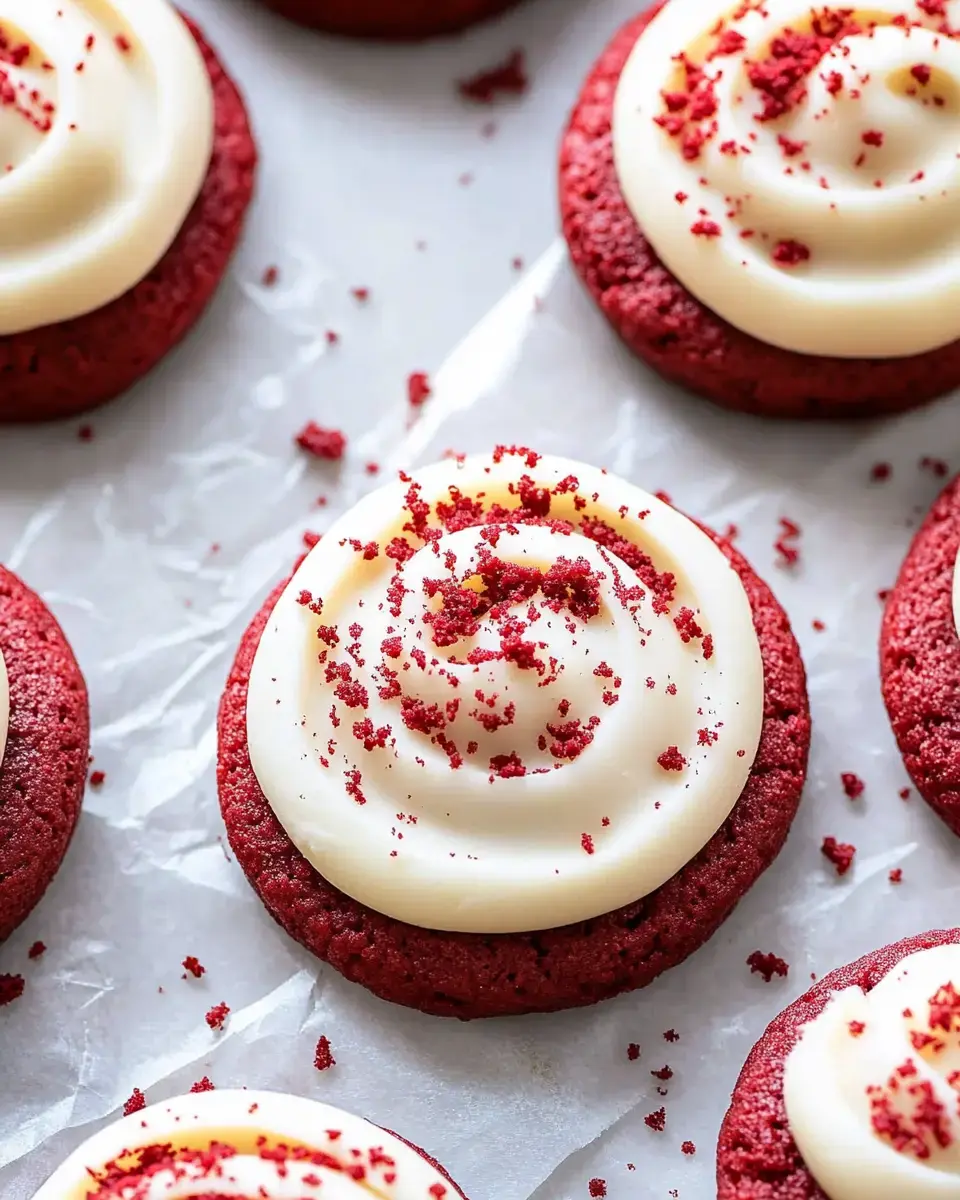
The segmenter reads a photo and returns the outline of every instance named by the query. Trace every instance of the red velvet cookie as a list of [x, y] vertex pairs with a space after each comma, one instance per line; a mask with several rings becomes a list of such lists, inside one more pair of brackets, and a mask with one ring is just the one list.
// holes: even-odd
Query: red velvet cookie
[[454, 32], [502, 12], [516, 4], [519, 0], [264, 0], [268, 6], [289, 19], [321, 30], [348, 36], [395, 40], [417, 40]]
[[627, 206], [615, 170], [611, 130], [614, 95], [623, 68], [638, 38], [662, 5], [658, 5], [630, 21], [617, 34], [592, 69], [574, 109], [561, 147], [559, 192], [563, 229], [575, 268], [600, 309], [628, 347], [659, 374], [727, 408], [773, 417], [810, 418], [874, 416], [908, 410], [960, 385], [960, 340], [919, 355], [887, 359], [846, 359], [802, 354], [769, 345], [735, 328], [697, 300], [663, 265]]
[[960, 477], [943, 490], [914, 539], [887, 602], [880, 638], [881, 677], [885, 703], [904, 762], [918, 791], [955, 834], [960, 834], [960, 644], [953, 612], [953, 577], [960, 541]]
[[740, 1075], [719, 1135], [717, 1167], [717, 1200], [829, 1200], [808, 1171], [789, 1130], [783, 1091], [784, 1065], [797, 1040], [800, 1028], [822, 1012], [833, 992], [855, 986], [868, 993], [909, 954], [946, 944], [960, 943], [960, 930], [936, 931], [897, 942], [830, 973], [775, 1018], [749, 1056]]
[[64, 857], [79, 816], [88, 762], [89, 720], [85, 683], [73, 654], [57, 622], [38, 596], [8, 570], [0, 567], [0, 645], [9, 678], [10, 706], [9, 728], [0, 771], [0, 941], [4, 940], [26, 917], [42, 897]]
[[349, 898], [324, 879], [297, 850], [275, 816], [251, 767], [245, 717], [250, 672], [260, 637], [283, 588], [275, 590], [247, 630], [239, 648], [219, 710], [218, 792], [228, 836], [239, 862], [270, 913], [291, 936], [346, 977], [388, 1000], [432, 1014], [464, 1019], [551, 1011], [589, 1004], [644, 985], [691, 954], [712, 935], [781, 849], [796, 811], [805, 777], [811, 727], [804, 668], [786, 616], [766, 585], [731, 545], [711, 534], [738, 572], [750, 602], [764, 668], [765, 700], [761, 740], [748, 782], [729, 817], [705, 847], [660, 889], [625, 908], [572, 926], [530, 933], [486, 935], [439, 932], [412, 926], [382, 915]]
[[0, 337], [0, 422], [34, 422], [66, 417], [94, 408], [124, 393], [180, 342], [201, 316], [224, 274], [240, 236], [253, 189], [257, 152], [241, 95], [197, 26], [185, 17], [202, 53], [213, 85], [216, 129], [211, 164], [199, 195], [171, 247], [143, 281], [107, 305], [70, 321]]

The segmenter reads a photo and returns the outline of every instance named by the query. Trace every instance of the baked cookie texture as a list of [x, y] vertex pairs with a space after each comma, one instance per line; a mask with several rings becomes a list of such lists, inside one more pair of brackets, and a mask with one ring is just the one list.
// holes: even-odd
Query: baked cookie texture
[[243, 99], [198, 26], [185, 17], [206, 63], [214, 91], [215, 131], [211, 162], [200, 193], [171, 247], [144, 280], [109, 304], [72, 320], [0, 338], [0, 422], [11, 423], [46, 421], [80, 414], [114, 399], [143, 377], [184, 338], [202, 315], [220, 283], [239, 240], [254, 187], [257, 151]]
[[418, 40], [459, 31], [477, 22], [496, 15], [517, 4], [520, 0], [264, 0], [268, 7], [291, 20], [321, 30], [347, 36], [397, 40]]
[[89, 746], [89, 717], [86, 687], [80, 669], [59, 625], [40, 598], [12, 573], [0, 566], [0, 645], [8, 673], [10, 696], [9, 730], [0, 770], [0, 943], [18, 927], [41, 899], [64, 858], [79, 817], [87, 770]]
[[663, 3], [629, 21], [615, 36], [592, 68], [573, 110], [560, 147], [559, 194], [562, 225], [575, 270], [607, 320], [630, 349], [660, 375], [728, 409], [781, 418], [843, 418], [873, 416], [910, 410], [960, 385], [960, 340], [926, 353], [894, 359], [849, 359], [800, 354], [769, 345], [735, 328], [697, 300], [664, 266], [626, 205], [614, 165], [611, 125], [617, 83], [634, 45]]
[[942, 945], [960, 943], [960, 929], [934, 931], [897, 942], [830, 973], [775, 1018], [749, 1056], [741, 1072], [719, 1135], [717, 1166], [717, 1200], [829, 1200], [808, 1171], [788, 1127], [783, 1090], [784, 1065], [798, 1039], [800, 1027], [821, 1014], [833, 992], [856, 985], [867, 993], [905, 958], [916, 952]]
[[886, 604], [880, 639], [880, 664], [884, 700], [905, 766], [920, 794], [955, 834], [960, 834], [960, 643], [953, 610], [953, 577], [960, 541], [960, 476], [943, 490], [914, 538]]
[[625, 908], [572, 926], [533, 933], [486, 935], [440, 932], [411, 926], [374, 912], [333, 887], [300, 855], [275, 816], [252, 770], [247, 742], [246, 703], [250, 672], [262, 632], [285, 584], [274, 591], [244, 634], [220, 705], [218, 771], [220, 803], [230, 843], [241, 866], [271, 915], [291, 936], [346, 977], [384, 999], [434, 1015], [467, 1019], [553, 1011], [590, 1004], [645, 985], [689, 956], [711, 936], [781, 850], [800, 801], [809, 751], [810, 721], [804, 667], [785, 612], [746, 561], [729, 543], [711, 534], [736, 569], [747, 592], [761, 648], [765, 688], [764, 718], [759, 748], [748, 782], [728, 819], [700, 853], [660, 889]]

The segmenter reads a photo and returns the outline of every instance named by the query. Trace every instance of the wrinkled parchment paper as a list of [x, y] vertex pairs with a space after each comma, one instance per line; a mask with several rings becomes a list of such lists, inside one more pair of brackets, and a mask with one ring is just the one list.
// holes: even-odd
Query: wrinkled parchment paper
[[[26, 925], [0, 949], [0, 971], [25, 974], [26, 995], [0, 1012], [0, 1196], [21, 1200], [138, 1087], [158, 1101], [208, 1074], [216, 1084], [288, 1089], [354, 1109], [432, 1149], [476, 1200], [586, 1198], [589, 1179], [604, 1178], [610, 1199], [711, 1196], [715, 1136], [742, 1059], [769, 1019], [818, 975], [882, 943], [958, 919], [957, 844], [919, 800], [898, 798], [907, 781], [881, 705], [877, 676], [878, 589], [890, 586], [915, 525], [942, 484], [923, 456], [960, 460], [960, 422], [955, 400], [898, 420], [836, 429], [771, 425], [719, 412], [662, 384], [623, 352], [578, 288], [555, 233], [555, 146], [564, 116], [589, 61], [632, 7], [631, 0], [539, 0], [453, 44], [398, 49], [357, 46], [310, 37], [240, 0], [193, 0], [192, 6], [247, 92], [263, 151], [261, 186], [244, 247], [209, 316], [191, 340], [130, 397], [91, 418], [93, 441], [79, 440], [77, 425], [3, 432], [0, 442], [0, 555], [40, 592], [63, 622], [90, 684], [95, 759], [107, 782], [88, 793], [79, 832], [55, 884]], [[802, 809], [783, 855], [708, 946], [645, 992], [558, 1017], [460, 1025], [393, 1008], [352, 987], [301, 951], [270, 921], [226, 849], [214, 786], [215, 705], [246, 622], [300, 550], [303, 530], [320, 530], [375, 482], [367, 462], [386, 471], [512, 440], [610, 467], [721, 529], [735, 522], [741, 546], [787, 606], [806, 656], [815, 723], [811, 773]], [[486, 111], [459, 103], [452, 81], [498, 61], [517, 45], [527, 48], [534, 80], [530, 95]], [[348, 432], [350, 451], [340, 468], [306, 459], [291, 438], [309, 418]], [[857, 844], [856, 868], [841, 881], [818, 852], [825, 834]], [[787, 571], [775, 563], [780, 516], [801, 525], [801, 563]], [[411, 370], [429, 371], [435, 392], [412, 426], [404, 382]], [[782, 954], [790, 975], [766, 985], [744, 965], [753, 949]], [[233, 1010], [224, 1034], [210, 1032], [203, 1014], [221, 1000]], [[318, 1074], [312, 1059], [319, 1035], [329, 1037], [337, 1066]], [[858, 772], [867, 792], [852, 803], [840, 786], [840, 772]], [[181, 978], [188, 953], [208, 968], [203, 980]], [[667, 1127], [656, 1133], [642, 1119], [663, 1105]], [[890, 462], [890, 480], [870, 482], [872, 464]], [[26, 951], [39, 938], [50, 948], [36, 963]], [[268, 265], [280, 268], [275, 288], [260, 283]], [[366, 306], [349, 295], [355, 285], [372, 290]], [[664, 1084], [650, 1074], [667, 1064], [675, 1074]]]

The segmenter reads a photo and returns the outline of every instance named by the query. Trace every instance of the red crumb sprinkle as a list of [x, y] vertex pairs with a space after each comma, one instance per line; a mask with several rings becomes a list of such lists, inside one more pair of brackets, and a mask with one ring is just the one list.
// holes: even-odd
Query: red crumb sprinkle
[[905, 787], [900, 789], [898, 794], [900, 799], [904, 801], [909, 800], [911, 794], [911, 790], [909, 787]]
[[351, 295], [361, 304], [366, 303], [370, 297], [370, 289], [366, 287], [359, 287], [351, 288]]
[[890, 870], [889, 875], [889, 881], [893, 884], [900, 884], [902, 881], [903, 873], [901, 868], [895, 868]]
[[7, 1005], [20, 998], [24, 992], [25, 982], [23, 977], [17, 974], [0, 974], [0, 1007]]
[[663, 1033], [663, 1037], [667, 1042], [672, 1043], [678, 1042], [680, 1039], [680, 1035], [673, 1029], [669, 1029]]
[[722, 230], [718, 223], [712, 220], [706, 219], [700, 219], [690, 227], [690, 232], [696, 236], [708, 238], [718, 237], [722, 235]]
[[95, 434], [92, 426], [88, 424], [84, 424], [79, 427], [77, 431], [77, 436], [79, 440], [86, 442], [93, 441]]
[[592, 855], [595, 853], [595, 849], [593, 839], [590, 834], [585, 832], [581, 837], [581, 844], [582, 848], [588, 855]]
[[640, 1058], [641, 1052], [641, 1048], [639, 1044], [635, 1043], [630, 1043], [627, 1048], [627, 1057], [629, 1061], [636, 1061]]
[[231, 1010], [226, 1003], [221, 1002], [210, 1009], [205, 1015], [205, 1019], [211, 1030], [218, 1031], [222, 1030], [229, 1014]]
[[131, 1095], [123, 1106], [123, 1113], [125, 1117], [146, 1109], [146, 1099], [144, 1094], [140, 1089], [135, 1087]]
[[693, 1156], [696, 1152], [696, 1145], [691, 1141], [687, 1140], [682, 1143], [681, 1150], [683, 1154]]
[[526, 92], [529, 86], [529, 79], [526, 72], [525, 53], [519, 49], [512, 52], [504, 62], [491, 68], [483, 70], [470, 78], [457, 82], [458, 93], [465, 99], [475, 103], [488, 105], [493, 103], [498, 95], [520, 95]]
[[130, 52], [131, 44], [128, 38], [122, 34], [117, 34], [114, 40], [117, 47], [122, 53]]
[[326, 1036], [321, 1036], [318, 1041], [315, 1052], [314, 1063], [315, 1068], [319, 1071], [324, 1071], [336, 1065], [336, 1061], [331, 1050], [331, 1044], [329, 1040]]
[[792, 239], [785, 239], [777, 243], [772, 252], [773, 261], [782, 266], [792, 267], [809, 260], [811, 256], [810, 248], [803, 243]]
[[812, 627], [815, 631], [820, 632], [824, 631], [826, 627], [825, 623], [819, 619], [813, 619], [812, 623]]
[[365, 470], [367, 474], [372, 475], [378, 474], [380, 470], [380, 464], [374, 461], [371, 461], [365, 464]]
[[863, 144], [874, 147], [882, 147], [884, 138], [883, 132], [876, 130], [868, 130], [863, 133], [861, 139]]
[[407, 383], [409, 405], [414, 408], [420, 408], [432, 392], [427, 373], [422, 372], [414, 372], [409, 375]]
[[193, 1084], [190, 1089], [190, 1094], [198, 1094], [213, 1091], [215, 1090], [215, 1086], [209, 1077], [205, 1076]]
[[595, 1200], [601, 1199], [607, 1196], [606, 1181], [600, 1178], [594, 1178], [589, 1181], [588, 1188], [589, 1196]]
[[928, 456], [921, 457], [919, 465], [921, 469], [928, 471], [938, 478], [945, 478], [949, 470], [948, 464], [944, 460]]
[[871, 481], [880, 482], [888, 480], [892, 475], [892, 467], [890, 463], [886, 462], [878, 462], [872, 466], [870, 474]]
[[183, 960], [182, 965], [185, 970], [196, 978], [201, 978], [205, 972], [205, 968], [195, 956], [188, 956]]
[[663, 770], [678, 771], [682, 771], [687, 765], [687, 761], [684, 756], [680, 753], [677, 746], [671, 746], [658, 756], [657, 762]]
[[843, 772], [840, 777], [843, 788], [846, 796], [851, 799], [857, 799], [864, 793], [865, 785], [863, 781], [855, 774], [851, 772]]
[[272, 287], [278, 282], [279, 276], [279, 270], [275, 265], [271, 265], [264, 270], [261, 281], [264, 287]]
[[913, 78], [922, 86], [926, 86], [929, 82], [932, 75], [932, 68], [927, 64], [915, 64], [910, 68], [910, 72]]
[[28, 958], [31, 960], [35, 960], [41, 957], [46, 951], [47, 948], [44, 942], [38, 940], [32, 944], [28, 952]]
[[657, 1132], [661, 1132], [665, 1129], [666, 1119], [665, 1108], [661, 1108], [650, 1114], [644, 1118], [644, 1123], [651, 1129]]
[[865, 1023], [855, 1020], [851, 1020], [848, 1024], [849, 1033], [853, 1037], [858, 1037], [862, 1035], [866, 1027]]
[[96, 770], [90, 773], [89, 781], [92, 786], [97, 787], [101, 786], [104, 782], [106, 777], [105, 772], [101, 770]]
[[765, 953], [758, 950], [751, 953], [746, 961], [752, 973], [760, 974], [765, 982], [769, 983], [775, 975], [786, 978], [789, 968], [788, 962], [773, 953]]
[[842, 876], [848, 872], [852, 864], [856, 850], [855, 846], [851, 844], [839, 843], [832, 835], [824, 838], [821, 848], [821, 852], [835, 867], [838, 876]]
[[663, 1066], [665, 1067], [649, 1072], [653, 1077], [664, 1082], [668, 1081], [672, 1078], [674, 1073], [668, 1065]]
[[343, 456], [347, 442], [345, 435], [338, 430], [326, 429], [311, 420], [296, 436], [296, 444], [308, 453], [316, 457], [331, 461], [339, 461]]
[[801, 529], [796, 523], [787, 518], [778, 518], [781, 529], [780, 536], [774, 544], [774, 548], [778, 555], [777, 565], [781, 567], [791, 567], [797, 564], [800, 558], [800, 552], [796, 542], [801, 534]]

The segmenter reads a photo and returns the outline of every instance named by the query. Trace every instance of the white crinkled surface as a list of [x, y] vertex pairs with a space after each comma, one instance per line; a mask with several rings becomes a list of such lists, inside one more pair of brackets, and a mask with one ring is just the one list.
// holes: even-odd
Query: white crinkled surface
[[[238, 0], [193, 0], [193, 8], [247, 92], [264, 154], [259, 195], [238, 261], [201, 330], [132, 396], [89, 419], [95, 440], [79, 441], [76, 426], [3, 432], [0, 454], [0, 555], [42, 594], [64, 624], [91, 686], [95, 765], [108, 773], [102, 789], [89, 789], [82, 823], [63, 869], [40, 908], [0, 950], [0, 971], [26, 975], [25, 997], [0, 1011], [0, 1194], [20, 1200], [138, 1087], [157, 1101], [208, 1075], [218, 1084], [294, 1090], [366, 1115], [429, 1147], [477, 1200], [586, 1198], [590, 1178], [605, 1178], [610, 1200], [709, 1196], [716, 1133], [741, 1062], [766, 1022], [818, 975], [886, 941], [948, 922], [957, 908], [958, 843], [920, 801], [897, 798], [907, 781], [884, 716], [877, 678], [878, 589], [891, 585], [913, 529], [942, 484], [918, 459], [933, 454], [960, 465], [960, 432], [952, 400], [898, 420], [841, 428], [771, 425], [717, 411], [660, 383], [619, 348], [574, 279], [554, 230], [556, 137], [584, 70], [631, 6], [628, 0], [539, 0], [449, 46], [377, 49], [315, 39]], [[276, 928], [225, 851], [214, 783], [215, 708], [238, 638], [264, 596], [297, 556], [303, 529], [322, 529], [372, 483], [365, 462], [395, 467], [515, 440], [610, 467], [721, 529], [735, 521], [742, 547], [788, 608], [806, 655], [816, 727], [808, 790], [785, 852], [710, 944], [647, 991], [563, 1016], [461, 1026], [390, 1008], [320, 967]], [[491, 111], [459, 105], [451, 81], [501, 60], [517, 44], [530, 50], [533, 90]], [[341, 471], [305, 458], [291, 442], [308, 418], [346, 429], [352, 445]], [[802, 560], [791, 573], [774, 566], [779, 516], [800, 523]], [[407, 429], [406, 375], [427, 369], [436, 389], [415, 427]], [[839, 880], [818, 851], [827, 833], [858, 845], [855, 869]], [[755, 948], [784, 955], [791, 974], [766, 986], [744, 963]], [[223, 1036], [212, 1035], [202, 1017], [219, 1000], [234, 1010]], [[318, 1075], [312, 1060], [318, 1036], [329, 1036], [338, 1065]], [[860, 801], [845, 798], [840, 772], [856, 771], [868, 785]], [[203, 980], [180, 979], [187, 953], [207, 966]], [[667, 1129], [654, 1134], [642, 1119], [663, 1104]], [[893, 463], [892, 480], [870, 484], [873, 462]], [[272, 291], [258, 283], [269, 264], [282, 272]], [[358, 284], [372, 288], [365, 308], [348, 294]], [[39, 938], [50, 948], [32, 964], [26, 950]], [[676, 1075], [664, 1085], [649, 1074], [668, 1063]], [[892, 866], [905, 872], [899, 889], [886, 880]], [[531, 264], [521, 276], [510, 268], [516, 254]], [[490, 118], [500, 126], [492, 140], [479, 133]], [[341, 344], [327, 348], [325, 329], [341, 332]]]

